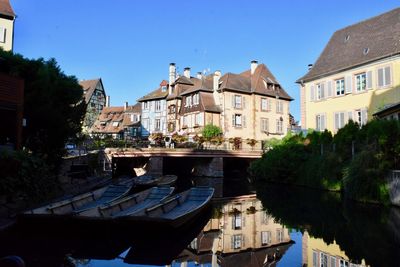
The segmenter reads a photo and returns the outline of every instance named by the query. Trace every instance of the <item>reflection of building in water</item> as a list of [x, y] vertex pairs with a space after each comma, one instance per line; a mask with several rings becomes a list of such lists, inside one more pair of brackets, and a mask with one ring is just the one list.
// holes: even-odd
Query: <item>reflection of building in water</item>
[[307, 231], [305, 231], [302, 238], [302, 254], [303, 266], [316, 267], [364, 267], [368, 266], [363, 259], [361, 263], [353, 263], [340, 248], [334, 241], [333, 244], [327, 245], [322, 239], [310, 237]]
[[178, 261], [182, 262], [193, 261], [200, 263], [210, 263], [214, 266], [273, 266], [269, 264], [276, 263], [290, 246], [291, 241], [288, 229], [275, 221], [273, 217], [268, 214], [263, 210], [261, 202], [254, 196], [237, 199], [233, 199], [226, 203], [222, 203], [221, 209], [216, 209], [213, 218], [208, 223], [204, 229], [185, 251], [182, 252]]

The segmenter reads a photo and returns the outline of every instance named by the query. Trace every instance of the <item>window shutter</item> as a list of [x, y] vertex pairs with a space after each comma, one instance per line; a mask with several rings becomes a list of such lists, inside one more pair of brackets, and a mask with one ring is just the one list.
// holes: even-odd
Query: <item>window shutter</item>
[[235, 95], [232, 95], [232, 108], [235, 108]]
[[353, 116], [352, 111], [349, 111], [348, 114], [348, 118], [349, 122], [351, 120], [353, 120]]
[[267, 101], [267, 109], [269, 112], [272, 108], [272, 101], [273, 100], [269, 99]]
[[2, 27], [0, 27], [0, 41], [1, 43], [5, 43], [6, 39], [6, 29]]
[[232, 118], [232, 126], [235, 126], [236, 125], [235, 120], [235, 116], [233, 113]]
[[244, 248], [245, 246], [245, 235], [244, 234], [240, 236], [242, 236], [242, 241], [241, 248]]
[[260, 119], [261, 131], [264, 131], [265, 128], [264, 125], [265, 120], [262, 118]]
[[321, 114], [321, 131], [324, 131], [326, 128], [326, 117], [324, 113], [322, 116]]
[[352, 76], [346, 76], [345, 83], [345, 93], [348, 94], [348, 93], [352, 93]]
[[234, 216], [236, 215], [232, 216], [232, 230], [235, 230], [235, 224], [236, 216]]
[[382, 87], [383, 85], [383, 68], [379, 68], [381, 69], [378, 69], [378, 87]]
[[315, 95], [314, 97], [315, 91], [314, 93], [315, 88], [314, 90], [314, 85], [311, 85], [310, 94], [310, 100], [313, 101], [315, 100]]
[[325, 81], [323, 84], [322, 82], [320, 86], [321, 86], [320, 90], [321, 88], [321, 99], [324, 99], [325, 97]]
[[340, 117], [340, 127], [343, 127], [345, 123], [346, 119], [345, 121], [346, 117], [345, 119], [345, 113], [343, 112], [341, 112], [339, 113]]
[[339, 129], [339, 114], [337, 113], [335, 113], [335, 129]]
[[385, 85], [390, 85], [391, 83], [391, 70], [390, 66], [386, 66], [388, 67], [385, 67]]
[[246, 99], [243, 95], [242, 97], [242, 108], [245, 109], [246, 107]]
[[242, 216], [242, 227], [245, 227], [246, 221], [246, 216]]
[[265, 128], [268, 133], [269, 131], [269, 118], [267, 118], [266, 121], [266, 128]]
[[246, 116], [244, 115], [242, 115], [242, 127], [246, 127]]
[[327, 84], [327, 97], [332, 97], [332, 81], [328, 81]]
[[361, 121], [362, 125], [365, 125], [367, 122], [367, 118], [368, 120], [367, 115], [367, 108], [366, 110], [365, 108], [361, 110]]
[[366, 74], [366, 81], [367, 79], [366, 84], [366, 88], [368, 89], [372, 89], [372, 71], [368, 71]]
[[234, 235], [232, 235], [231, 238], [231, 249], [234, 249]]

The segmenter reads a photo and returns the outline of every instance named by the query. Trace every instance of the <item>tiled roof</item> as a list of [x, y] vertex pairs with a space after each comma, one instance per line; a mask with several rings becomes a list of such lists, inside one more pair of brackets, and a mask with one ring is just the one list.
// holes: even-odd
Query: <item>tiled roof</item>
[[400, 102], [396, 102], [398, 103], [393, 103], [385, 105], [384, 107], [372, 115], [374, 116], [378, 116], [378, 117], [387, 113], [389, 113], [400, 109]]
[[371, 62], [400, 53], [400, 7], [388, 12], [336, 31], [331, 38], [321, 54], [310, 71], [301, 78], [297, 80], [297, 82], [314, 80], [341, 71], [357, 66]]
[[8, 16], [14, 17], [16, 16], [13, 10], [9, 1], [10, 0], [0, 0], [0, 14]]
[[[164, 80], [160, 83], [160, 86], [156, 89], [150, 93], [138, 99], [137, 101], [140, 102], [151, 100], [162, 99], [167, 97], [168, 95], [168, 83]], [[164, 92], [162, 89], [163, 85], [164, 86], [166, 86], [167, 88]]]
[[208, 75], [208, 76], [201, 78], [203, 79], [193, 78], [192, 76], [191, 81], [193, 82], [193, 86], [181, 93], [182, 96], [188, 94], [199, 91], [213, 92], [213, 75]]
[[101, 82], [101, 78], [97, 78], [97, 79], [79, 81], [79, 84], [82, 86], [84, 93], [86, 103], [89, 103], [90, 99], [92, 95], [95, 90], [98, 83]]
[[219, 89], [251, 94], [253, 93], [263, 95], [274, 97], [279, 97], [290, 101], [293, 100], [281, 86], [265, 64], [261, 64], [257, 66], [253, 75], [251, 75], [250, 70], [245, 71], [240, 74], [227, 73], [221, 77]]
[[221, 113], [221, 109], [215, 103], [214, 98], [212, 93], [202, 92], [200, 94], [201, 102], [203, 106], [203, 110], [205, 111], [217, 113]]
[[[98, 118], [95, 122], [92, 128], [92, 132], [97, 133], [119, 133], [124, 131], [124, 127], [135, 125], [140, 125], [140, 122], [133, 122], [131, 119], [131, 114], [136, 113], [140, 114], [141, 108], [140, 102], [132, 106], [128, 106], [126, 110], [123, 106], [111, 107], [104, 107], [101, 113]], [[113, 126], [113, 122], [118, 122], [118, 126]]]
[[190, 78], [190, 79], [185, 76], [181, 76], [177, 78], [173, 84], [184, 84], [193, 85], [193, 82], [191, 81], [193, 77]]

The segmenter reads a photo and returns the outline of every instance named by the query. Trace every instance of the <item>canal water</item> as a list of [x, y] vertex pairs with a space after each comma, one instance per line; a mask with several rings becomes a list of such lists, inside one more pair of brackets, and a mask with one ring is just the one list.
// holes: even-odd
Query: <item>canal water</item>
[[259, 266], [292, 266], [345, 267], [368, 266], [400, 266], [400, 209], [369, 205], [363, 205], [342, 201], [339, 194], [301, 188], [275, 185], [257, 185], [257, 191], [254, 195], [250, 192], [235, 194], [227, 190], [229, 197], [214, 200], [211, 208], [199, 216], [193, 223], [175, 231], [162, 232], [144, 227], [138, 229], [134, 228], [120, 232], [117, 225], [112, 224], [100, 231], [94, 227], [90, 230], [71, 232], [61, 223], [56, 222], [50, 227], [18, 225], [7, 231], [0, 233], [0, 258], [10, 255], [17, 255], [25, 261], [27, 267], [46, 266], [62, 267], [71, 266], [79, 267], [128, 266], [232, 266], [236, 267]]

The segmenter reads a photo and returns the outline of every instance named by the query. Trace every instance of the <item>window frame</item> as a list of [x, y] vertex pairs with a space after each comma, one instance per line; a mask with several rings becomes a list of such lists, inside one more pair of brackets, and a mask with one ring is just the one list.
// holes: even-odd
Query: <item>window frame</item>
[[[336, 79], [334, 80], [335, 84], [335, 95], [336, 97], [343, 96], [346, 94], [345, 89], [345, 79], [344, 77], [342, 78]], [[341, 87], [338, 87], [338, 83], [339, 81], [339, 86]]]
[[[392, 66], [390, 65], [383, 65], [385, 66], [378, 67], [376, 71], [377, 73], [377, 87], [380, 88], [385, 88], [391, 86], [393, 82], [393, 75]], [[388, 83], [386, 83], [386, 71], [387, 67], [389, 70], [389, 74], [390, 74]], [[379, 84], [379, 71], [382, 70], [382, 85]]]
[[[367, 91], [367, 74], [366, 72], [362, 72], [354, 75], [355, 79], [355, 92], [358, 93], [362, 93]], [[359, 77], [363, 77], [363, 80], [359, 81]], [[362, 85], [363, 83], [363, 88], [359, 88], [359, 85]]]
[[243, 105], [243, 100], [241, 95], [236, 95], [235, 93], [234, 98], [234, 108], [237, 109], [242, 109]]

